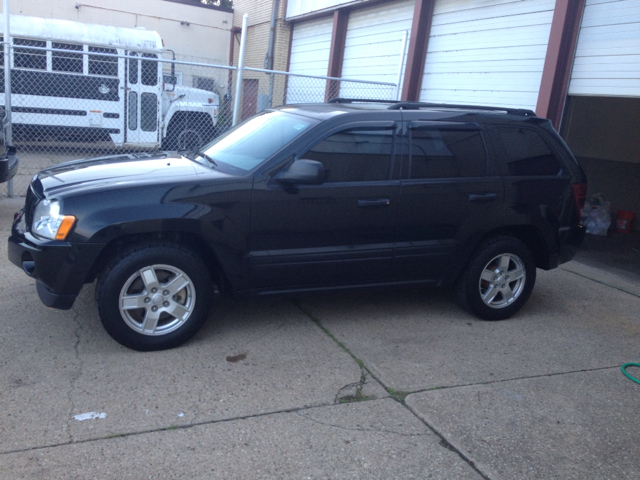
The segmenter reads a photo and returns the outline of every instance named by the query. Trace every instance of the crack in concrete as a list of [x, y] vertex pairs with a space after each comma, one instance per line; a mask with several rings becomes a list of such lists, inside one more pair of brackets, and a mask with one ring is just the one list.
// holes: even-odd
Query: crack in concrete
[[[454, 453], [462, 460], [466, 463], [485, 480], [491, 480], [489, 476], [480, 470], [478, 466], [460, 450], [447, 440], [446, 437], [428, 422], [421, 417], [405, 403], [404, 399], [406, 395], [399, 398], [392, 395], [391, 397], [405, 408], [413, 415], [440, 439], [440, 445]], [[388, 386], [373, 374], [372, 370], [365, 365], [364, 362], [357, 357], [323, 325], [321, 321], [317, 318], [307, 309], [297, 302], [296, 306], [306, 315], [331, 339], [341, 348], [353, 358], [362, 370], [367, 372], [374, 379], [388, 391], [392, 391]], [[414, 392], [406, 392], [407, 395]]]
[[408, 437], [421, 437], [428, 435], [425, 433], [421, 433], [411, 434], [378, 428], [351, 427], [347, 427], [326, 422], [321, 421], [302, 414], [302, 410], [293, 413], [300, 417], [318, 424], [342, 430], [364, 432], [369, 432], [391, 434], [399, 436]]
[[72, 320], [77, 324], [77, 328], [73, 332], [76, 339], [74, 346], [74, 351], [76, 359], [78, 363], [78, 373], [72, 376], [70, 386], [67, 394], [70, 405], [70, 409], [66, 425], [67, 425], [68, 436], [70, 443], [75, 443], [71, 431], [71, 421], [74, 410], [75, 412], [76, 406], [72, 396], [75, 389], [75, 382], [81, 377], [83, 369], [83, 362], [81, 358], [79, 350], [80, 338], [80, 331], [85, 327], [78, 319], [80, 315], [75, 306], [71, 309], [75, 314]]

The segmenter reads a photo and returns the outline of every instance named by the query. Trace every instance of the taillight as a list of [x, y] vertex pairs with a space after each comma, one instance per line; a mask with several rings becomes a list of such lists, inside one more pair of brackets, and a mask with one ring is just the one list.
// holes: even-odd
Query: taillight
[[585, 205], [587, 188], [587, 184], [574, 184], [572, 186], [573, 196], [580, 213], [580, 215]]

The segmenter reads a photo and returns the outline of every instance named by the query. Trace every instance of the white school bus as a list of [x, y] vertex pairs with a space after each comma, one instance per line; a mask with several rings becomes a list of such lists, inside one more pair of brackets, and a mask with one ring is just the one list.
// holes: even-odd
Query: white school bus
[[[159, 148], [180, 149], [197, 147], [214, 137], [220, 100], [214, 92], [176, 85], [176, 80], [165, 85], [160, 59], [164, 49], [162, 40], [157, 32], [136, 28], [125, 28], [54, 19], [13, 15], [10, 19], [10, 34], [12, 38], [11, 60], [12, 121], [14, 138], [18, 141], [55, 141], [110, 142], [115, 146], [155, 149]], [[0, 78], [0, 93], [4, 91], [4, 78]], [[4, 25], [0, 21], [0, 32], [4, 41]], [[0, 94], [0, 103], [4, 107], [4, 95]]]

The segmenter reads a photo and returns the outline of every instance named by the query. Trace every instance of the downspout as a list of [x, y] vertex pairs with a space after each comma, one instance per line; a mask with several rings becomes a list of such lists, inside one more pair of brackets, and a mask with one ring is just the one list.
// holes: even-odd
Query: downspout
[[[275, 36], [275, 31], [277, 16], [278, 4], [278, 0], [273, 0], [273, 7], [271, 20], [267, 54], [266, 55], [264, 63], [264, 68], [268, 70], [273, 70], [274, 64], [274, 60], [273, 56], [274, 52]], [[270, 74], [269, 97], [269, 106], [272, 107], [273, 92], [274, 84], [274, 74], [272, 73]]]

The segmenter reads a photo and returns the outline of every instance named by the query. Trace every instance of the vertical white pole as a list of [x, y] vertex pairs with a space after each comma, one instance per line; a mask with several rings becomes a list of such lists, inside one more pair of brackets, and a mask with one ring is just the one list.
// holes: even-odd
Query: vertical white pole
[[[5, 98], [5, 116], [3, 125], [5, 132], [5, 145], [12, 145], [11, 101], [11, 86], [10, 63], [10, 47], [11, 43], [10, 28], [10, 23], [9, 0], [3, 0], [4, 32], [4, 58]], [[8, 197], [13, 197], [13, 179], [7, 183], [7, 191]]]
[[237, 125], [238, 119], [240, 97], [242, 85], [242, 77], [244, 65], [244, 61], [247, 27], [248, 19], [248, 15], [246, 12], [243, 16], [241, 41], [238, 64], [236, 89], [234, 103], [232, 125], [233, 126]]
[[403, 35], [401, 51], [400, 56], [400, 60], [397, 77], [396, 84], [395, 99], [400, 101], [401, 95], [401, 85], [403, 69], [405, 61], [406, 55], [406, 46], [408, 34], [408, 30], [405, 30]]

